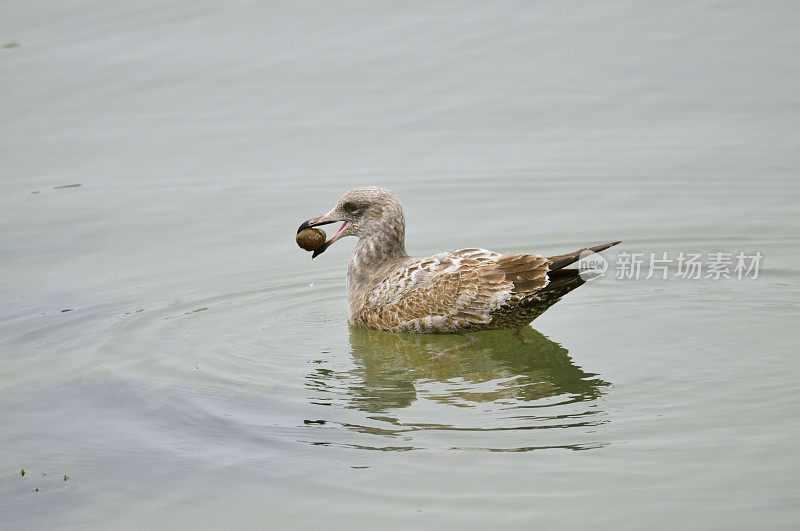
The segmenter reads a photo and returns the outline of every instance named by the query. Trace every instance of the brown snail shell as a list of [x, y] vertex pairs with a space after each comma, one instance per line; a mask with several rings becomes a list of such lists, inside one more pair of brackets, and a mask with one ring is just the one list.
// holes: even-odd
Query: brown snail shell
[[326, 240], [326, 235], [324, 231], [316, 228], [308, 228], [299, 232], [296, 237], [296, 241], [299, 247], [307, 251], [314, 251], [323, 246]]

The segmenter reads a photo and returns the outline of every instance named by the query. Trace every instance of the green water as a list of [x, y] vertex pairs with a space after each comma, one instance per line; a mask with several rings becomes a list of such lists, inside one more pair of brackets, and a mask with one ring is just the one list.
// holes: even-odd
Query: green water
[[[234, 3], [109, 4], [88, 2], [5, 5], [0, 41], [3, 77], [0, 209], [0, 528], [373, 528], [793, 528], [797, 526], [800, 427], [798, 378], [800, 101], [797, 13], [793, 6], [726, 3], [667, 5], [572, 3], [465, 5]], [[371, 184], [392, 187], [406, 206], [408, 252], [419, 256], [466, 246], [550, 255], [618, 239], [607, 276], [571, 293], [522, 332], [485, 332], [475, 344], [460, 336], [419, 336], [352, 329], [346, 324], [345, 267], [354, 242], [345, 238], [313, 261], [293, 243], [300, 222], [328, 211], [350, 187]], [[621, 253], [741, 252], [764, 255], [757, 279], [679, 279], [672, 263], [666, 279], [618, 280], [613, 273]]]

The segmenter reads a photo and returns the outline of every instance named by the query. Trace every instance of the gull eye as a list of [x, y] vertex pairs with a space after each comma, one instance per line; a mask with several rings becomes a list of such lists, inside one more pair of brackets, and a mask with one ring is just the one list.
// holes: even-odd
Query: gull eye
[[343, 205], [343, 209], [349, 214], [356, 214], [359, 210], [358, 206], [354, 203], [350, 202], [348, 202]]

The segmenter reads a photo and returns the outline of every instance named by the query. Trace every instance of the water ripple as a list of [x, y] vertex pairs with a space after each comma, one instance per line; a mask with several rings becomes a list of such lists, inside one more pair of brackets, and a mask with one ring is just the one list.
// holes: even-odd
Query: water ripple
[[[330, 406], [339, 411], [356, 411], [364, 415], [360, 421], [329, 420], [314, 423], [331, 439], [339, 439], [341, 428], [372, 437], [403, 437], [415, 442], [414, 448], [441, 447], [428, 437], [434, 432], [449, 432], [447, 449], [459, 449], [451, 439], [460, 433], [482, 438], [481, 448], [508, 451], [512, 448], [539, 448], [548, 447], [596, 448], [601, 442], [577, 443], [574, 438], [582, 439], [593, 429], [608, 421], [601, 407], [603, 390], [609, 383], [575, 365], [565, 348], [531, 328], [523, 331], [493, 331], [480, 333], [478, 342], [469, 345], [461, 336], [435, 336], [391, 333], [351, 328], [349, 338], [353, 366], [345, 370], [316, 367], [307, 374], [305, 387], [313, 404]], [[560, 432], [558, 444], [530, 445], [533, 430]], [[541, 415], [523, 414], [529, 408], [539, 408]], [[492, 437], [493, 433], [503, 433], [503, 439]], [[529, 444], [515, 445], [525, 438]]]

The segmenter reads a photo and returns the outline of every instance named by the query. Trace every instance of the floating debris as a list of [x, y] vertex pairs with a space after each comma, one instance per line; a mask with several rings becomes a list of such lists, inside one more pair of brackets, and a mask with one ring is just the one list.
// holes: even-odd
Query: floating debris
[[64, 481], [66, 482], [69, 478], [67, 475], [64, 475], [63, 480]]
[[62, 309], [61, 312], [62, 313], [73, 311], [73, 309], [69, 308], [67, 309]]
[[167, 320], [174, 319], [184, 316], [193, 314], [207, 310], [208, 310], [208, 307], [202, 307], [179, 315], [164, 317], [163, 320]]
[[312, 425], [310, 424], [319, 425], [325, 425], [327, 421], [323, 420], [313, 420], [305, 419], [303, 424]]
[[13, 41], [6, 43], [1, 46], [0, 47], [4, 49], [7, 49], [19, 47], [21, 45], [17, 42]]
[[81, 183], [76, 183], [78, 184], [73, 184], [57, 186], [53, 187], [53, 189], [60, 189], [73, 188], [80, 187], [81, 185]]
[[24, 468], [20, 470], [20, 475], [24, 477], [25, 476], [25, 472]]

